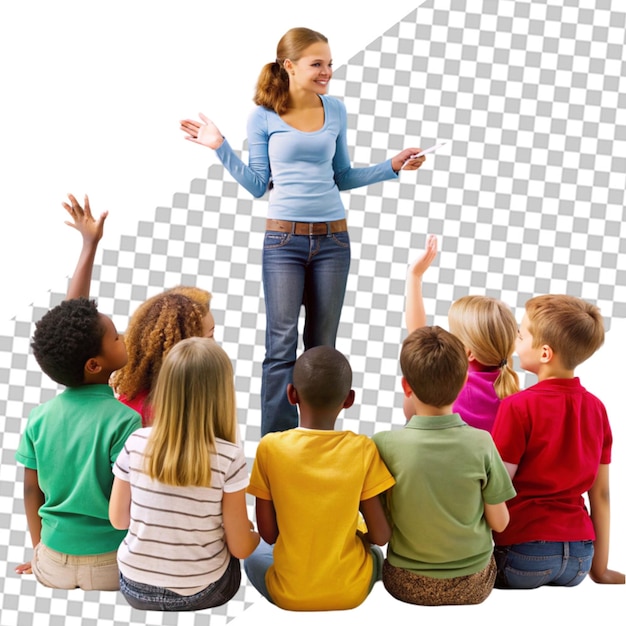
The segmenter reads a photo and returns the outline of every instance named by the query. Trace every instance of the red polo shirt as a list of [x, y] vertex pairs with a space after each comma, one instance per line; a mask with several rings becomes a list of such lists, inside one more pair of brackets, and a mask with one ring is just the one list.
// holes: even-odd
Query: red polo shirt
[[492, 433], [493, 439], [504, 462], [519, 465], [513, 481], [518, 496], [507, 502], [512, 520], [503, 533], [494, 533], [496, 545], [508, 545], [540, 540], [551, 541], [578, 541], [595, 539], [594, 529], [582, 496], [589, 490], [595, 481], [599, 465], [610, 463], [612, 438], [606, 410], [601, 401], [583, 388], [578, 378], [544, 380], [529, 388], [506, 398], [501, 402]]

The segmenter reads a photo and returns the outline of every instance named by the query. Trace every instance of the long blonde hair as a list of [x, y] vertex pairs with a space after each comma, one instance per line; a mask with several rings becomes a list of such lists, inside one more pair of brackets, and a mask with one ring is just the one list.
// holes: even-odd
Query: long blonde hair
[[309, 46], [317, 42], [328, 43], [328, 39], [322, 34], [307, 28], [299, 27], [291, 29], [285, 33], [278, 43], [275, 61], [266, 64], [262, 69], [257, 82], [255, 95], [253, 99], [256, 104], [272, 110], [281, 115], [287, 111], [287, 105], [289, 94], [289, 77], [284, 67], [284, 63], [287, 58], [293, 62], [298, 61]]
[[215, 452], [215, 441], [217, 437], [234, 443], [236, 439], [236, 417], [235, 394], [232, 363], [223, 349], [210, 338], [192, 337], [181, 341], [172, 348], [164, 360], [154, 390], [154, 419], [152, 431], [146, 449], [145, 470], [150, 477], [168, 485], [179, 486], [211, 486], [211, 452]]
[[448, 317], [450, 331], [458, 337], [481, 365], [500, 368], [500, 372], [494, 384], [496, 395], [501, 399], [519, 391], [519, 379], [512, 367], [512, 360], [517, 332], [517, 324], [511, 309], [503, 302], [486, 296], [468, 295], [453, 302], [449, 310]]

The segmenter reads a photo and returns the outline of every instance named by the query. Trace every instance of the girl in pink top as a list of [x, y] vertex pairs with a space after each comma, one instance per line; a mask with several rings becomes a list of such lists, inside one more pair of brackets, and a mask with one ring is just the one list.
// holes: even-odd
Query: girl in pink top
[[[468, 295], [453, 302], [448, 313], [450, 331], [465, 344], [469, 361], [469, 370], [467, 382], [452, 407], [468, 425], [491, 432], [501, 399], [520, 390], [518, 376], [512, 368], [512, 359], [517, 333], [517, 324], [510, 308], [501, 301], [486, 296]], [[437, 255], [437, 238], [430, 235], [423, 255], [412, 264], [407, 277], [406, 322], [409, 333], [419, 327], [427, 325], [422, 293], [422, 276]]]

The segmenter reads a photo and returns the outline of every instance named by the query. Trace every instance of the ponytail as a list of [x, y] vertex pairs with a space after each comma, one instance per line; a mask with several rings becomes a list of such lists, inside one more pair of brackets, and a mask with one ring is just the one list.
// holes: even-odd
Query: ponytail
[[500, 372], [494, 384], [495, 391], [498, 398], [502, 399], [519, 391], [519, 379], [517, 373], [512, 369], [510, 359], [500, 368]]
[[254, 103], [258, 105], [274, 111], [279, 115], [286, 113], [289, 94], [289, 79], [286, 71], [277, 60], [264, 66], [261, 71], [257, 82], [255, 94], [253, 99]]

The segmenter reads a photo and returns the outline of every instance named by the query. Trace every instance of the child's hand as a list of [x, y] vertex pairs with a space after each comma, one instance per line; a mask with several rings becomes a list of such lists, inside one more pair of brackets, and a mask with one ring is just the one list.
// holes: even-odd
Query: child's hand
[[427, 238], [425, 250], [422, 256], [415, 260], [411, 265], [409, 271], [412, 276], [417, 277], [421, 277], [432, 263], [437, 253], [437, 239], [435, 235], [429, 235]]
[[592, 568], [590, 576], [593, 581], [599, 584], [626, 584], [626, 578], [624, 574], [613, 570], [607, 569], [600, 574], [595, 574]]
[[212, 149], [218, 149], [222, 144], [224, 139], [221, 133], [214, 123], [203, 114], [199, 112], [200, 122], [188, 119], [180, 121], [180, 129], [186, 133], [185, 139], [208, 147]]
[[64, 222], [69, 226], [79, 231], [83, 238], [83, 243], [97, 244], [103, 235], [104, 222], [108, 214], [108, 211], [103, 212], [96, 221], [93, 217], [90, 208], [88, 196], [85, 194], [84, 203], [84, 209], [80, 205], [76, 199], [72, 194], [68, 194], [71, 205], [63, 201], [62, 205], [72, 218], [73, 222], [68, 221]]
[[15, 568], [15, 572], [20, 575], [25, 574], [32, 574], [32, 569], [31, 562], [28, 562], [23, 564], [19, 565]]

